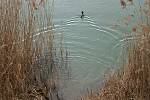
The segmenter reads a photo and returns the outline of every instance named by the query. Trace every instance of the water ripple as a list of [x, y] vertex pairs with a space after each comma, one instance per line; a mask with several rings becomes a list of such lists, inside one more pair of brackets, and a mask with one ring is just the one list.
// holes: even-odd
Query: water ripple
[[[84, 19], [81, 19], [80, 16], [75, 16], [73, 17], [72, 17], [68, 20], [67, 21], [60, 24], [56, 24], [53, 26], [48, 26], [41, 29], [38, 29], [36, 33], [35, 31], [34, 37], [36, 37], [40, 35], [41, 34], [45, 34], [48, 32], [53, 31], [55, 34], [56, 38], [56, 44], [60, 42], [57, 41], [60, 37], [59, 36], [63, 35], [64, 37], [64, 45], [66, 45], [71, 53], [69, 57], [71, 59], [77, 60], [81, 62], [82, 63], [88, 63], [92, 62], [106, 66], [110, 66], [112, 64], [110, 64], [111, 59], [107, 61], [103, 58], [105, 57], [99, 57], [95, 54], [98, 54], [97, 49], [99, 48], [94, 44], [100, 43], [100, 36], [103, 35], [104, 35], [113, 39], [116, 41], [111, 49], [114, 49], [119, 46], [123, 46], [124, 44], [123, 42], [127, 40], [124, 38], [120, 38], [121, 36], [120, 32], [117, 30], [102, 25], [98, 25], [93, 19], [88, 16], [85, 16]], [[96, 35], [94, 36], [98, 39], [91, 39], [91, 37], [84, 32], [81, 30], [80, 32], [80, 26], [82, 30], [84, 28], [88, 31], [96, 31], [101, 34], [94, 33], [91, 35]], [[78, 33], [83, 33], [85, 33], [84, 35]], [[72, 31], [74, 30], [79, 30], [79, 31]], [[130, 40], [130, 38], [126, 38], [129, 40]], [[98, 45], [102, 45], [102, 46], [104, 45], [100, 44]], [[103, 40], [106, 41], [108, 40]], [[105, 49], [104, 46], [103, 48]]]

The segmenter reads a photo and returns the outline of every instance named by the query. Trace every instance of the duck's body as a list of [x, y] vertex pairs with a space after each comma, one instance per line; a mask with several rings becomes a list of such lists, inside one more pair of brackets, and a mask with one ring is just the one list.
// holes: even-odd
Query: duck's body
[[83, 19], [84, 17], [84, 15], [80, 15], [82, 16], [79, 18]]

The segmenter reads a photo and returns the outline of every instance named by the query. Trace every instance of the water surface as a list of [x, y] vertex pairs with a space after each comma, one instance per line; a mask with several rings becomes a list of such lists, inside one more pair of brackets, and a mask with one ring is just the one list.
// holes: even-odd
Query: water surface
[[[71, 69], [71, 78], [68, 82], [67, 80], [66, 82], [61, 91], [62, 91], [62, 95], [64, 96], [65, 100], [73, 100], [77, 97], [81, 96], [82, 94], [86, 93], [87, 89], [95, 89], [96, 87], [100, 87], [101, 84], [105, 73], [106, 73], [112, 69], [114, 69], [120, 65], [120, 60], [123, 50], [122, 51], [123, 45], [123, 31], [119, 25], [116, 26], [117, 21], [122, 17], [121, 10], [122, 12], [119, 2], [119, 0], [87, 0], [56, 0], [54, 4], [54, 24], [55, 30], [56, 40], [61, 38], [62, 34], [63, 34], [64, 39], [63, 37], [65, 47], [67, 47], [69, 54], [69, 61]], [[85, 16], [82, 20], [80, 17], [81, 15], [81, 11], [84, 11]]]

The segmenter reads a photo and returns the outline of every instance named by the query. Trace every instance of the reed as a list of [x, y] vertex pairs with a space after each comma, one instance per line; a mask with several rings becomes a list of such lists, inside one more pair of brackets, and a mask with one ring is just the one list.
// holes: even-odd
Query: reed
[[[145, 0], [145, 4], [143, 6], [139, 5], [140, 11], [141, 12], [139, 16], [137, 16], [138, 20], [137, 18], [138, 23], [132, 29], [132, 34], [134, 41], [131, 42], [128, 47], [128, 57], [127, 62], [119, 71], [112, 75], [106, 80], [105, 80], [104, 84], [98, 93], [92, 92], [94, 91], [89, 92], [87, 96], [81, 98], [81, 100], [150, 100], [150, 55], [150, 13], [150, 0]], [[123, 1], [125, 4], [125, 1], [124, 0], [120, 0]], [[130, 1], [134, 2], [132, 0], [129, 1], [132, 2]]]
[[[53, 4], [54, 1], [52, 0], [50, 4], [46, 7], [46, 0], [42, 0], [38, 3], [33, 0], [0, 0], [0, 100], [60, 100], [58, 93], [59, 80], [59, 76], [58, 69], [59, 71], [58, 63], [63, 62], [60, 58], [58, 62], [54, 61], [57, 57], [57, 48], [54, 48], [54, 35], [52, 30], [53, 26], [52, 22]], [[49, 30], [44, 28], [50, 26]], [[49, 9], [49, 13], [46, 12], [47, 8]], [[59, 66], [64, 66], [63, 64], [59, 64]], [[38, 32], [37, 29], [41, 29]], [[63, 55], [62, 58], [66, 56]], [[64, 53], [61, 50], [60, 52]]]

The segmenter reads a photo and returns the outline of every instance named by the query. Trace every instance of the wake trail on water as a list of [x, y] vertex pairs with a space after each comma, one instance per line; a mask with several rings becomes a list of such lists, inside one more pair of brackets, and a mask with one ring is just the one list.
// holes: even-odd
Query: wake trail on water
[[[67, 20], [66, 21], [66, 22], [60, 24], [56, 24], [53, 26], [48, 26], [41, 29], [38, 29], [37, 32], [35, 32], [33, 36], [36, 37], [40, 36], [42, 33], [42, 35], [45, 34], [50, 31], [53, 31], [56, 37], [62, 34], [62, 32], [66, 32], [64, 34], [64, 38], [68, 39], [69, 41], [70, 42], [66, 41], [64, 43], [70, 47], [74, 47], [72, 48], [79, 47], [81, 49], [83, 49], [85, 53], [88, 52], [87, 54], [78, 56], [78, 54], [74, 55], [74, 59], [75, 58], [77, 57], [82, 59], [83, 60], [82, 58], [88, 58], [90, 60], [89, 56], [90, 57], [93, 59], [98, 63], [108, 63], [105, 61], [103, 61], [103, 59], [99, 57], [96, 58], [95, 55], [90, 55], [90, 53], [92, 54], [96, 48], [95, 47], [91, 42], [98, 42], [100, 39], [101, 35], [104, 35], [113, 38], [116, 42], [117, 40], [117, 44], [114, 44], [112, 48], [113, 49], [114, 49], [118, 46], [122, 45], [122, 41], [125, 41], [120, 39], [121, 35], [120, 35], [119, 31], [116, 30], [106, 26], [100, 25], [97, 24], [92, 18], [88, 16], [84, 16], [83, 20], [82, 18], [81, 20], [80, 15], [76, 15], [78, 16], [74, 16]], [[91, 38], [87, 35], [86, 37], [86, 32], [84, 36], [80, 35], [76, 35], [76, 32], [72, 32], [70, 28], [76, 28], [78, 26], [83, 27], [87, 27], [87, 29], [94, 29], [98, 34], [99, 35], [95, 37], [98, 38], [94, 40], [90, 39]], [[91, 43], [86, 43], [85, 41], [89, 41]], [[91, 34], [96, 35], [95, 33], [91, 33]], [[87, 59], [84, 60], [87, 61]], [[75, 50], [74, 51], [75, 53]]]

